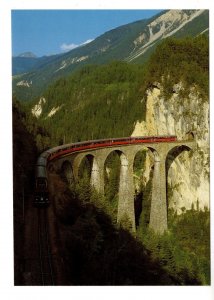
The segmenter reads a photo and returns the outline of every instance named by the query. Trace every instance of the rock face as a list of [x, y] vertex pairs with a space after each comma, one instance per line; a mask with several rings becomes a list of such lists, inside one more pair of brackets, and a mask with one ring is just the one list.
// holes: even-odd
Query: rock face
[[33, 115], [37, 118], [39, 118], [42, 113], [43, 107], [43, 106], [46, 102], [46, 99], [43, 97], [41, 97], [38, 103], [39, 104], [37, 104], [33, 107], [31, 111], [32, 115]]
[[183, 29], [187, 24], [192, 22], [193, 20], [197, 18], [205, 12], [205, 10], [169, 10], [148, 24], [144, 30], [133, 42], [136, 48], [132, 52], [127, 59], [128, 61], [132, 61], [144, 53], [158, 41], [158, 40], [168, 38], [166, 37], [172, 36], [178, 31]]
[[[193, 152], [184, 151], [176, 157], [169, 157], [168, 162], [168, 170], [167, 183], [169, 207], [180, 213], [185, 209], [190, 209], [194, 205], [195, 210], [198, 206], [200, 209], [209, 208], [209, 105], [208, 100], [202, 99], [194, 88], [185, 96], [181, 96], [180, 92], [183, 88], [181, 82], [173, 87], [173, 93], [171, 97], [167, 98], [163, 95], [161, 86], [157, 85], [152, 89], [147, 91], [147, 106], [146, 121], [141, 122], [137, 121], [132, 136], [147, 135], [176, 135], [179, 140], [183, 140], [191, 137], [191, 133], [194, 133], [197, 144], [197, 149]], [[152, 161], [149, 165], [147, 162], [147, 168], [151, 168]], [[147, 169], [147, 174], [149, 173]]]

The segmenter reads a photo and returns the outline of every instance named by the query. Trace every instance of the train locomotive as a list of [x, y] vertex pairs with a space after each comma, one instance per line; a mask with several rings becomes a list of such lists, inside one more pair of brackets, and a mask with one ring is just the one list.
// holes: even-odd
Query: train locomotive
[[41, 207], [46, 207], [49, 205], [48, 188], [47, 169], [46, 171], [48, 153], [47, 152], [43, 152], [39, 157], [37, 161], [35, 172], [35, 182], [34, 201], [34, 206]]

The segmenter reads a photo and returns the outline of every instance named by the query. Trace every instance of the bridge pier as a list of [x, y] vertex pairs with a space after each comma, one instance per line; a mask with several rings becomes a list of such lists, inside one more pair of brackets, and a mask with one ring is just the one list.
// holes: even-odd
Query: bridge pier
[[135, 222], [134, 201], [134, 191], [133, 170], [133, 164], [126, 158], [124, 154], [120, 154], [121, 164], [120, 176], [119, 191], [119, 196], [118, 207], [117, 222], [127, 229], [132, 230], [130, 231], [134, 232], [136, 231]]
[[152, 187], [152, 198], [151, 202], [150, 219], [149, 227], [155, 232], [160, 234], [165, 233], [163, 232], [167, 230], [167, 211], [166, 190], [166, 178], [165, 159], [161, 158], [163, 159], [156, 158], [155, 160], [154, 167], [153, 182]]
[[101, 160], [97, 159], [96, 160], [94, 156], [93, 160], [91, 173], [91, 177], [90, 182], [92, 187], [94, 187], [97, 192], [103, 195], [104, 195], [104, 162]]

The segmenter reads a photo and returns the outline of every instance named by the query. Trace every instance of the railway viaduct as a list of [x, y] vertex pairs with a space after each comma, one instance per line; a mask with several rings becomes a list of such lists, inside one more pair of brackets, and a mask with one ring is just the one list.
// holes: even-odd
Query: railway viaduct
[[191, 140], [189, 140], [170, 142], [148, 143], [125, 145], [117, 146], [94, 149], [86, 150], [64, 156], [53, 162], [55, 169], [65, 173], [64, 174], [69, 182], [73, 177], [76, 182], [78, 178], [79, 169], [82, 161], [85, 157], [89, 158], [90, 157], [92, 161], [91, 176], [91, 184], [99, 193], [104, 194], [104, 170], [105, 162], [110, 153], [115, 151], [119, 154], [121, 163], [120, 174], [117, 222], [120, 223], [125, 216], [131, 224], [133, 233], [136, 229], [135, 224], [134, 199], [135, 191], [133, 177], [133, 170], [134, 160], [137, 153], [146, 147], [153, 153], [154, 159], [154, 168], [152, 188], [152, 194], [150, 214], [150, 222], [149, 226], [157, 233], [162, 234], [167, 228], [167, 206], [166, 183], [167, 180], [166, 163], [169, 158], [176, 157], [183, 151], [192, 151], [196, 148], [196, 143], [194, 139]]

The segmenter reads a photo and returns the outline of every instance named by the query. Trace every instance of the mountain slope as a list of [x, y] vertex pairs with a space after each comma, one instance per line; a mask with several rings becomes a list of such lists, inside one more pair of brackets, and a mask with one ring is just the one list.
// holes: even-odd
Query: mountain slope
[[[36, 102], [32, 108], [32, 112], [52, 134], [54, 146], [62, 140], [66, 142], [93, 139], [104, 137], [120, 136], [129, 134], [136, 118], [141, 118], [144, 105], [142, 101], [141, 81], [143, 77], [143, 71], [140, 67], [122, 62], [114, 62], [107, 65], [99, 66], [86, 66], [81, 70], [76, 72], [66, 79], [60, 79], [46, 90], [40, 100]], [[142, 108], [139, 115], [139, 106]]]
[[147, 20], [143, 20], [119, 27], [105, 33], [87, 45], [82, 46], [62, 55], [58, 55], [53, 58], [49, 58], [50, 62], [46, 60], [29, 73], [14, 78], [13, 83], [13, 89], [19, 99], [24, 100], [31, 99], [42, 94], [42, 92], [50, 83], [59, 78], [65, 76], [87, 64], [103, 64], [113, 60], [125, 60], [129, 62], [144, 62], [154, 50], [156, 46], [161, 40], [170, 36], [195, 36], [208, 29], [208, 22], [209, 16], [207, 10], [172, 10], [165, 11]]
[[150, 36], [148, 42], [144, 42], [145, 33], [140, 36], [136, 42], [141, 43], [140, 47], [132, 54], [126, 60], [130, 62], [134, 61], [135, 63], [144, 62], [146, 58], [150, 56], [150, 55], [161, 41], [164, 39], [172, 36], [178, 38], [182, 38], [188, 36], [196, 36], [199, 34], [206, 32], [209, 28], [209, 16], [208, 11], [204, 10], [181, 11], [177, 10], [172, 10], [167, 13], [159, 17], [152, 22], [148, 25]]
[[202, 35], [194, 39], [188, 38], [181, 40], [171, 39], [163, 41], [158, 47], [148, 63], [146, 68], [140, 65], [130, 64], [126, 62], [114, 62], [100, 66], [86, 66], [81, 70], [72, 74], [69, 78], [60, 79], [46, 90], [40, 100], [36, 100], [31, 111], [36, 117], [41, 119], [45, 125], [49, 127], [55, 138], [55, 144], [61, 139], [65, 139], [65, 142], [111, 137], [127, 136], [131, 134], [134, 128], [134, 125], [137, 120], [145, 120], [146, 104], [146, 89], [153, 86], [154, 82], [159, 82], [163, 76], [161, 83], [164, 89], [164, 95], [168, 96], [173, 93], [173, 86], [181, 81], [183, 82], [184, 91], [182, 91], [183, 95], [188, 94], [190, 89], [193, 85], [197, 86], [198, 93], [203, 97], [207, 97], [209, 89], [208, 78], [208, 41], [206, 37]]
[[54, 55], [48, 56], [38, 57], [31, 55], [27, 55], [23, 54], [12, 58], [12, 72], [13, 76], [29, 72], [32, 70], [37, 70], [42, 67], [46, 65], [48, 63], [52, 63], [56, 58], [57, 57], [62, 55], [58, 54], [60, 55]]

